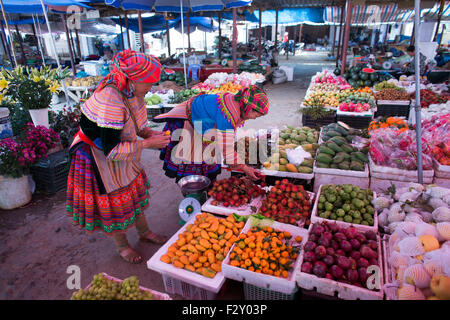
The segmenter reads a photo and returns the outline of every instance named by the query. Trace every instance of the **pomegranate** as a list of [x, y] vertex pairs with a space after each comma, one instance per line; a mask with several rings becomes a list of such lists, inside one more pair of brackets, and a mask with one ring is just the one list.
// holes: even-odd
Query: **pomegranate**
[[352, 248], [356, 250], [360, 248], [361, 244], [360, 243], [357, 239], [354, 238], [350, 240], [350, 245], [351, 243]]
[[339, 244], [336, 240], [332, 239], [334, 240], [331, 240], [330, 246], [335, 250], [339, 249]]
[[323, 233], [322, 238], [327, 239], [329, 241], [331, 241], [333, 238], [333, 234], [329, 231], [327, 231]]
[[335, 261], [335, 260], [332, 255], [327, 255], [323, 258], [323, 262], [329, 267], [333, 265]]
[[363, 267], [367, 268], [369, 265], [369, 263], [367, 259], [363, 258], [359, 258], [357, 261], [357, 265], [359, 268]]
[[367, 243], [369, 247], [373, 250], [377, 250], [378, 248], [378, 243], [376, 241], [372, 240], [368, 240], [368, 243]]
[[313, 271], [313, 273], [317, 276], [322, 278], [325, 277], [327, 270], [327, 268], [324, 262], [320, 261], [316, 261], [314, 264]]
[[330, 240], [327, 240], [329, 239], [322, 237], [324, 236], [321, 236], [318, 242], [318, 244], [323, 246], [325, 247], [329, 247], [330, 245]]
[[358, 270], [359, 277], [361, 282], [364, 284], [366, 284], [367, 280], [369, 276], [369, 274], [367, 272], [367, 268], [365, 267], [360, 267]]
[[362, 257], [366, 258], [367, 259], [376, 259], [378, 256], [376, 252], [372, 250], [369, 246], [365, 245], [363, 245], [360, 250]]
[[316, 261], [316, 257], [314, 252], [313, 251], [309, 251], [304, 253], [304, 261], [310, 262], [314, 262]]
[[376, 241], [377, 239], [376, 233], [372, 231], [366, 231], [365, 234], [365, 236], [367, 239]]
[[328, 255], [334, 256], [335, 254], [335, 249], [331, 247], [327, 247], [329, 248], [326, 248], [327, 254]]
[[348, 269], [346, 274], [348, 281], [352, 284], [353, 284], [357, 283], [359, 279], [359, 275], [357, 270], [352, 269]]
[[357, 233], [354, 238], [355, 239], [359, 241], [361, 245], [362, 244], [365, 244], [367, 241], [366, 237], [362, 234], [361, 233]]
[[339, 225], [338, 227], [337, 223], [329, 223], [328, 225], [330, 230], [332, 233], [336, 233], [339, 229]]
[[344, 230], [344, 234], [346, 235], [347, 239], [353, 239], [356, 235], [357, 233], [358, 235], [357, 229], [353, 227], [350, 227]]
[[334, 234], [334, 239], [339, 242], [345, 240], [347, 240], [347, 238], [344, 233], [338, 232]]
[[323, 259], [326, 255], [327, 254], [326, 252], [326, 248], [324, 246], [320, 245], [321, 246], [317, 246], [314, 251], [315, 253], [316, 259], [321, 260], [319, 259]]
[[337, 259], [337, 265], [341, 268], [345, 270], [349, 269], [351, 265], [350, 259], [344, 256], [339, 256]]
[[305, 262], [302, 264], [301, 271], [305, 273], [311, 274], [313, 269], [313, 266], [311, 262]]
[[333, 265], [332, 267], [331, 265], [330, 271], [334, 278], [337, 279], [341, 279], [344, 274], [344, 272], [342, 268], [337, 265]]
[[352, 251], [350, 255], [350, 257], [356, 260], [359, 260], [357, 259], [361, 258], [361, 253], [358, 251]]
[[316, 226], [313, 231], [314, 234], [319, 237], [320, 236], [325, 232], [323, 231], [325, 231], [323, 226], [319, 225], [316, 225]]
[[352, 251], [352, 246], [349, 241], [345, 240], [344, 240], [340, 242], [340, 248], [346, 252], [348, 252]]

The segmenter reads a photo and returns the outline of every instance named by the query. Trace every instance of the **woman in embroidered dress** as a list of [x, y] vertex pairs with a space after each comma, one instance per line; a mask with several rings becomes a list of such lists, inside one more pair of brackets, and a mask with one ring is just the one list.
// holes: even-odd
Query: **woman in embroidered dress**
[[[185, 129], [194, 141], [194, 135], [203, 135], [201, 154], [213, 140], [214, 133], [209, 141], [208, 130], [215, 129], [218, 146], [225, 163], [234, 169], [242, 171], [253, 180], [258, 180], [261, 176], [257, 170], [249, 166], [245, 165], [234, 150], [234, 145], [236, 129], [244, 124], [246, 120], [257, 118], [268, 114], [269, 104], [267, 97], [263, 91], [255, 85], [244, 88], [236, 94], [229, 93], [215, 94], [200, 94], [177, 106], [169, 112], [155, 117], [153, 121], [158, 122], [167, 122], [163, 131], [169, 130], [172, 134], [178, 129]], [[160, 159], [164, 161], [163, 168], [167, 176], [177, 181], [183, 177], [191, 175], [201, 175], [209, 177], [213, 181], [221, 172], [221, 166], [218, 162], [208, 161], [193, 154], [197, 152], [193, 147], [189, 156], [179, 154], [180, 150], [176, 150], [185, 138], [182, 134], [181, 139], [172, 136], [170, 144], [161, 151]]]
[[[140, 263], [143, 257], [130, 247], [126, 235], [128, 229], [135, 224], [140, 240], [160, 244], [167, 241], [166, 237], [155, 234], [149, 230], [144, 212], [149, 205], [149, 182], [140, 161], [142, 151], [147, 148], [162, 149], [169, 143], [170, 139], [161, 132], [156, 132], [147, 127], [147, 114], [144, 96], [160, 78], [161, 66], [157, 58], [126, 49], [113, 57], [113, 70], [99, 84], [93, 95], [81, 106], [80, 130], [75, 137], [70, 149], [71, 159], [67, 192], [67, 212], [72, 218], [74, 222], [84, 228], [89, 233], [99, 229], [114, 239], [120, 256], [125, 260], [132, 263]], [[137, 136], [144, 139], [138, 141]]]

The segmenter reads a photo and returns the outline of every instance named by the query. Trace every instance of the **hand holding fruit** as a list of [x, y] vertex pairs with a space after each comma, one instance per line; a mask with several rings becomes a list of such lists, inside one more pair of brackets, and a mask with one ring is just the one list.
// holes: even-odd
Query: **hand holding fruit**
[[171, 138], [172, 137], [159, 134], [157, 135], [153, 135], [150, 137], [143, 140], [143, 147], [146, 148], [151, 148], [158, 149], [165, 148], [170, 142]]
[[246, 176], [247, 176], [254, 181], [259, 180], [261, 179], [262, 175], [259, 171], [251, 167], [247, 166], [246, 166], [242, 169]]

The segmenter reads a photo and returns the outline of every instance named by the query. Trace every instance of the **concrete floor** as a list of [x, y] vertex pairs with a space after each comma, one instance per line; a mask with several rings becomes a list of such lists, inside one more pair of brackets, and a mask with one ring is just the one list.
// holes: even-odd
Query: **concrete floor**
[[[71, 220], [65, 213], [65, 192], [61, 191], [52, 196], [34, 194], [32, 202], [24, 207], [11, 211], [0, 211], [0, 299], [68, 299], [74, 291], [67, 288], [66, 283], [69, 276], [66, 269], [73, 264], [81, 268], [81, 288], [86, 287], [96, 273], [104, 272], [121, 279], [134, 275], [139, 277], [141, 285], [161, 292], [165, 292], [162, 278], [160, 274], [147, 269], [146, 262], [158, 249], [160, 245], [140, 243], [134, 228], [129, 231], [128, 236], [130, 244], [143, 255], [144, 262], [137, 265], [126, 263], [116, 254], [114, 242], [99, 232], [87, 236], [84, 231], [72, 225]], [[269, 84], [265, 86], [271, 104], [268, 116], [248, 122], [243, 129], [255, 129], [281, 126], [287, 124], [301, 126], [301, 115], [298, 111], [299, 104], [303, 98], [312, 75], [326, 66], [333, 68], [333, 63], [326, 61], [326, 53], [311, 53], [292, 57], [286, 61], [284, 56], [280, 58], [280, 65], [294, 66], [294, 81], [277, 85]], [[151, 230], [171, 237], [180, 227], [177, 211], [179, 203], [183, 198], [178, 186], [164, 175], [158, 151], [147, 150], [143, 152], [142, 160], [151, 183], [151, 204], [146, 214]], [[244, 295], [241, 283], [228, 280], [217, 299], [243, 299]], [[229, 177], [229, 172], [224, 172], [221, 177]], [[173, 299], [183, 299], [173, 295]]]

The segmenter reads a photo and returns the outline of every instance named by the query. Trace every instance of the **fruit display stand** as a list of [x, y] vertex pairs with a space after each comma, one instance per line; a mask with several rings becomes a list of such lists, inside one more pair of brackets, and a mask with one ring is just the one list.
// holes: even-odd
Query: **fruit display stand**
[[313, 192], [317, 194], [321, 185], [324, 184], [352, 184], [360, 187], [368, 190], [370, 184], [369, 171], [369, 166], [365, 163], [365, 170], [363, 171], [346, 170], [327, 168], [318, 168], [315, 160], [314, 167], [314, 175], [315, 175]]
[[[395, 274], [394, 269], [390, 268], [389, 260], [390, 258], [388, 248], [389, 240], [390, 236], [387, 234], [385, 234], [382, 239], [383, 266], [384, 270], [382, 271], [384, 271], [383, 275], [386, 283], [393, 283], [393, 282], [395, 278]], [[397, 288], [398, 287], [392, 286], [385, 286], [383, 287], [385, 294], [386, 300], [398, 300], [397, 293], [396, 294]]]
[[384, 116], [388, 117], [391, 116], [403, 116], [407, 118], [405, 119], [408, 119], [410, 111], [410, 107], [411, 103], [410, 101], [397, 101], [381, 100], [377, 100], [377, 108], [375, 113], [375, 117]]
[[314, 173], [309, 174], [301, 173], [289, 172], [285, 171], [269, 170], [263, 167], [261, 169], [261, 173], [264, 175], [269, 176], [283, 178], [289, 178], [305, 180], [310, 181], [314, 178]]
[[223, 271], [216, 274], [214, 278], [208, 278], [196, 273], [183, 269], [177, 268], [171, 264], [168, 264], [161, 261], [161, 256], [165, 254], [173, 243], [177, 241], [179, 235], [185, 231], [187, 227], [195, 222], [195, 217], [203, 212], [199, 212], [192, 216], [190, 220], [167, 241], [147, 262], [148, 269], [154, 270], [162, 275], [166, 292], [170, 294], [177, 294], [191, 300], [214, 300], [225, 282], [225, 279]]
[[[227, 278], [242, 282], [244, 283], [244, 291], [246, 294], [246, 300], [262, 299], [263, 300], [271, 299], [282, 300], [293, 300], [295, 294], [297, 290], [295, 281], [297, 272], [300, 266], [299, 256], [294, 263], [293, 268], [289, 273], [287, 279], [261, 273], [258, 273], [230, 265], [230, 255], [236, 245], [235, 243], [222, 263], [222, 271]], [[285, 224], [266, 219], [262, 220], [251, 217], [248, 220], [241, 233], [246, 233], [256, 224], [260, 224], [265, 226], [269, 226], [276, 230], [289, 232], [293, 238], [298, 236], [302, 237], [301, 245], [304, 245], [307, 230], [289, 224]]]
[[372, 111], [364, 112], [347, 112], [341, 111], [338, 109], [336, 113], [336, 121], [338, 122], [340, 121], [355, 129], [363, 129], [368, 127], [370, 123], [373, 119], [373, 113]]
[[78, 103], [81, 101], [83, 94], [89, 91], [90, 90], [95, 89], [96, 86], [69, 86], [68, 85], [67, 90], [68, 97], [77, 103]]
[[[223, 215], [227, 216], [235, 213], [242, 216], [250, 215], [256, 213], [262, 204], [264, 197], [260, 196], [253, 199], [250, 203], [243, 206], [237, 207], [226, 207], [218, 205], [212, 205], [214, 198], [210, 197], [202, 206], [202, 211], [211, 213], [219, 215]], [[267, 188], [262, 188], [265, 189]]]
[[302, 114], [302, 122], [303, 126], [311, 127], [312, 128], [317, 127], [321, 127], [327, 125], [331, 123], [335, 123], [336, 121], [336, 112], [334, 115], [328, 116], [322, 118], [316, 119], [311, 118], [311, 116], [304, 114]]
[[[311, 216], [311, 223], [316, 223], [316, 222], [320, 223], [325, 221], [329, 223], [331, 223], [335, 222], [340, 227], [348, 227], [352, 226], [356, 228], [361, 231], [372, 231], [376, 233], [378, 230], [378, 215], [376, 211], [374, 213], [374, 225], [372, 226], [368, 226], [366, 225], [349, 223], [344, 221], [334, 220], [321, 218], [318, 213], [318, 206], [319, 198], [321, 194], [321, 190], [323, 185], [322, 184], [319, 188], [314, 204], [314, 205]], [[376, 199], [376, 194], [374, 191], [373, 195], [373, 199]]]
[[[313, 274], [302, 272], [299, 270], [296, 277], [298, 288], [317, 291], [316, 292], [330, 296], [334, 296], [341, 299], [348, 300], [383, 300], [384, 296], [383, 290], [375, 291], [349, 284], [325, 278], [320, 278]], [[382, 289], [384, 282], [383, 265], [381, 243], [380, 235], [377, 235], [378, 249], [378, 259], [381, 271], [380, 274], [380, 284]], [[304, 250], [301, 251], [300, 258], [300, 269], [303, 262], [304, 254]], [[359, 231], [366, 231], [361, 229], [361, 225], [353, 225]], [[313, 225], [312, 223], [308, 231], [308, 239]]]
[[[369, 156], [370, 180], [370, 188], [374, 191], [379, 193], [384, 191], [388, 189], [393, 184], [397, 188], [405, 187], [411, 182], [418, 182], [418, 170], [404, 170], [395, 168], [387, 167], [376, 165]], [[433, 182], [434, 174], [434, 170], [423, 170], [423, 184], [430, 184]]]
[[450, 166], [441, 165], [436, 159], [433, 159], [434, 170], [434, 174], [433, 183], [434, 184], [447, 188], [450, 188]]
[[[150, 289], [140, 286], [139, 285], [139, 289], [143, 291], [149, 292], [151, 293], [154, 300], [172, 300], [172, 299], [169, 295]], [[103, 272], [102, 274], [105, 279], [113, 281], [118, 283], [122, 283], [124, 281], [123, 280], [116, 278], [107, 274]], [[92, 284], [91, 282], [84, 290], [87, 291], [89, 290]]]
[[171, 111], [174, 107], [178, 105], [179, 104], [169, 104], [167, 103], [162, 105], [163, 111], [162, 113], [167, 113]]

